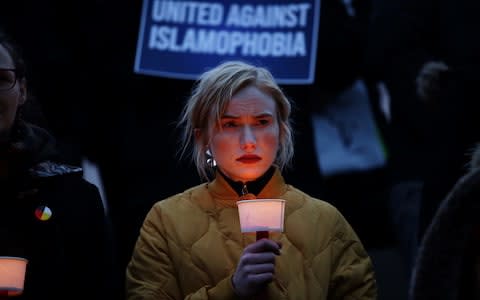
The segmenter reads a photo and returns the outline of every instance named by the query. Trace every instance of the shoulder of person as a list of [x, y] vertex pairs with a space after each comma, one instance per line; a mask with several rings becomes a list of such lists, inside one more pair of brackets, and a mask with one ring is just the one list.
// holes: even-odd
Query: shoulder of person
[[313, 210], [312, 213], [328, 213], [334, 215], [336, 215], [338, 212], [337, 208], [330, 203], [324, 200], [319, 199], [314, 197], [291, 185], [289, 187], [285, 195], [288, 199], [289, 202], [294, 203], [294, 206], [299, 208], [301, 207]]
[[[34, 181], [34, 185], [44, 192], [41, 193], [54, 197], [54, 195], [60, 196], [64, 199], [69, 198], [68, 202], [72, 202], [81, 201], [82, 205], [91, 205], [97, 207], [102, 206], [100, 193], [97, 187], [83, 178], [83, 170], [81, 167], [53, 161], [44, 161], [36, 165], [29, 170], [30, 174]], [[67, 200], [61, 200], [62, 202]]]
[[314, 222], [318, 224], [320, 223], [322, 227], [327, 227], [333, 230], [340, 228], [345, 221], [344, 217], [341, 213], [335, 206], [328, 202], [311, 196], [300, 190], [290, 185], [289, 188], [283, 197], [288, 201], [287, 208], [287, 217], [294, 217], [303, 216], [299, 219], [300, 223], [305, 221], [304, 217], [308, 216], [309, 222]]
[[198, 197], [205, 196], [206, 191], [205, 187], [205, 183], [192, 187], [182, 192], [175, 194], [164, 199], [158, 201], [153, 205], [153, 209], [158, 211], [159, 210], [165, 210], [173, 212], [174, 211], [182, 211], [186, 209], [188, 210], [192, 207], [198, 207], [198, 205], [194, 203], [193, 199]]
[[475, 147], [472, 152], [470, 164], [470, 171], [474, 171], [480, 169], [480, 143], [478, 143]]

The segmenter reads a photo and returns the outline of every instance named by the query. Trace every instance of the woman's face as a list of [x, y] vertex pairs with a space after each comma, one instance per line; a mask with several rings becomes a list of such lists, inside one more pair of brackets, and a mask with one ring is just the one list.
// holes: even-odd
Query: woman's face
[[[26, 93], [25, 82], [23, 81], [17, 81], [12, 89], [6, 90], [0, 90], [0, 140], [7, 136], [14, 122], [18, 107], [24, 103], [26, 98]], [[0, 44], [0, 81], [6, 82], [15, 80], [13, 73], [9, 71], [5, 71], [5, 69], [14, 69], [14, 64], [12, 58], [4, 46]]]
[[214, 128], [212, 136], [209, 144], [209, 148], [218, 166], [222, 172], [233, 180], [245, 182], [255, 180], [266, 172], [275, 160], [279, 146], [279, 126], [277, 118], [277, 110], [275, 101], [271, 96], [261, 91], [255, 86], [251, 85], [242, 89], [235, 94], [229, 102], [225, 112], [221, 118], [221, 128]]

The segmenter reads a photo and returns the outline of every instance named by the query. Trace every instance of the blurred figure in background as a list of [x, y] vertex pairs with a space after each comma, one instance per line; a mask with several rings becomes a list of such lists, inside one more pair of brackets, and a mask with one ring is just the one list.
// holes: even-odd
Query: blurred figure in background
[[[106, 298], [113, 293], [112, 269], [113, 265], [112, 255], [113, 251], [109, 221], [106, 217], [100, 196], [97, 188], [82, 178], [82, 168], [64, 164], [62, 156], [57, 150], [55, 140], [49, 132], [25, 120], [21, 114], [32, 100], [27, 97], [26, 67], [20, 52], [3, 32], [0, 32], [0, 202], [2, 206], [2, 216], [0, 220], [0, 235], [2, 239], [0, 246], [0, 256], [18, 256], [28, 259], [24, 293], [17, 299], [37, 299], [50, 298], [87, 299], [93, 294]], [[29, 114], [42, 121], [40, 110]], [[57, 88], [55, 84], [50, 84], [51, 89]]]
[[474, 152], [469, 165], [470, 169], [466, 174], [459, 178], [452, 189], [441, 202], [430, 224], [426, 230], [420, 245], [413, 275], [410, 296], [411, 300], [443, 299], [448, 300], [473, 299], [480, 299], [480, 224], [478, 217], [480, 210], [480, 144]]
[[[169, 79], [135, 74], [133, 68], [141, 13], [142, 1], [106, 0], [87, 0], [79, 2], [19, 0], [4, 2], [0, 11], [0, 24], [5, 24], [17, 39], [29, 61], [29, 85], [41, 103], [50, 127], [66, 159], [72, 164], [80, 165], [85, 158], [98, 168], [104, 188], [108, 214], [112, 221], [118, 260], [115, 274], [123, 281], [126, 267], [145, 215], [155, 202], [189, 186], [200, 183], [192, 166], [182, 163], [175, 159], [177, 150], [174, 124], [182, 108], [182, 102], [188, 95], [192, 81]], [[191, 167], [191, 173], [182, 171]], [[57, 88], [50, 88], [53, 82]], [[125, 289], [118, 289], [119, 294]], [[163, 137], [160, 141], [157, 136]]]

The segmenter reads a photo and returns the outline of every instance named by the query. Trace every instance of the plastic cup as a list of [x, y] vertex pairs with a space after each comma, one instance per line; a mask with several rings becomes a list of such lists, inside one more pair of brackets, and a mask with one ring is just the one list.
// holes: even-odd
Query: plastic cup
[[241, 230], [242, 233], [263, 231], [276, 232], [283, 232], [284, 224], [284, 220], [285, 200], [281, 199], [255, 199], [251, 200], [243, 200], [237, 201], [237, 206], [238, 206]]
[[22, 294], [24, 287], [25, 276], [26, 268], [28, 261], [27, 259], [19, 257], [5, 256], [0, 256], [0, 295], [13, 296]]

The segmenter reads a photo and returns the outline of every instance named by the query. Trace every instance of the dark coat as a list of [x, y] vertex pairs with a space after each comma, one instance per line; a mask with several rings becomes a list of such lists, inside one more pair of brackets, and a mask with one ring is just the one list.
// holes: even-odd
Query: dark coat
[[411, 300], [436, 299], [452, 300], [459, 299], [477, 299], [480, 295], [476, 294], [480, 289], [475, 278], [475, 266], [479, 259], [480, 225], [478, 218], [480, 211], [480, 147], [478, 147], [472, 161], [471, 171], [457, 181], [454, 187], [442, 202], [425, 234], [420, 247], [413, 276], [410, 294]]
[[[0, 198], [2, 216], [0, 220], [0, 256], [20, 256], [28, 259], [24, 293], [16, 299], [88, 299], [95, 295], [106, 295], [110, 286], [107, 280], [112, 262], [112, 256], [108, 234], [108, 224], [98, 189], [82, 178], [82, 169], [52, 161], [56, 157], [52, 138], [42, 129], [24, 124], [21, 129], [21, 137], [14, 142], [10, 149], [4, 150], [2, 155], [9, 155], [9, 178], [0, 182]], [[42, 221], [34, 212], [43, 206], [48, 207], [52, 213], [50, 219]]]

